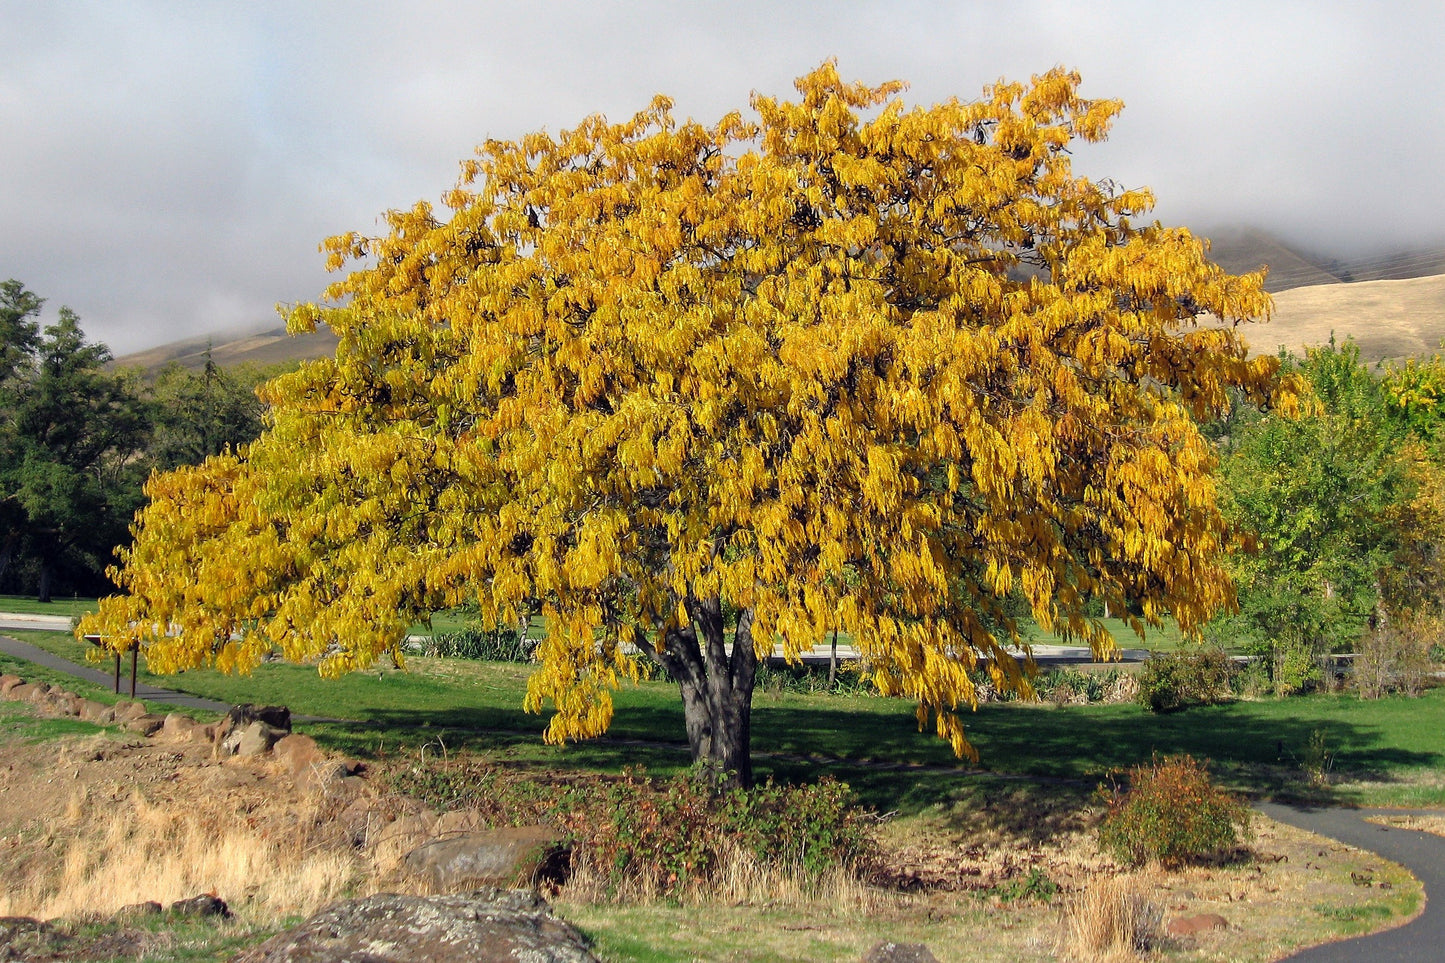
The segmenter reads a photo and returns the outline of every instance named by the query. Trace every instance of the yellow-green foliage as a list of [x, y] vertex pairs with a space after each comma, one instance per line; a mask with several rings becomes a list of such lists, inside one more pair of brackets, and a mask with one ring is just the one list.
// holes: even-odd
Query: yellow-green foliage
[[549, 741], [595, 736], [610, 724], [612, 687], [638, 672], [636, 646], [659, 646], [702, 598], [751, 614], [757, 646], [799, 653], [837, 627], [850, 634], [884, 693], [907, 695], [959, 753], [971, 753], [954, 710], [975, 702], [969, 674], [985, 658], [998, 688], [1027, 689], [1020, 667], [1001, 648], [1012, 625], [1002, 599], [1021, 590], [1041, 626], [1111, 650], [1113, 640], [1082, 613], [1089, 596], [1195, 627], [1232, 598], [1217, 557], [1224, 537], [1208, 447], [1190, 418], [1222, 410], [1232, 386], [1263, 402], [1279, 391], [1274, 358], [1250, 360], [1234, 325], [1269, 311], [1259, 275], [1227, 276], [1188, 231], [1135, 222], [1153, 203], [1147, 191], [1117, 191], [1072, 173], [1069, 146], [1103, 139], [1120, 104], [1079, 98], [1077, 76], [1057, 69], [1026, 84], [998, 83], [978, 102], [905, 107], [897, 82], [875, 88], [842, 82], [831, 62], [797, 81], [798, 101], [754, 96], [752, 120], [733, 112], [713, 126], [675, 121], [665, 97], [623, 124], [592, 116], [573, 130], [486, 143], [438, 212], [426, 203], [389, 214], [387, 236], [344, 235], [326, 242], [332, 270], [352, 269], [313, 304], [290, 312], [293, 331], [327, 323], [341, 338], [337, 353], [269, 384], [270, 429], [245, 451], [157, 477], [116, 580], [126, 591], [82, 627], [121, 646], [138, 637], [155, 667], [249, 667], [273, 644], [339, 673], [390, 651], [414, 616], [478, 595], [484, 623], [513, 623], [522, 607], [547, 617], [528, 707], [554, 706]]

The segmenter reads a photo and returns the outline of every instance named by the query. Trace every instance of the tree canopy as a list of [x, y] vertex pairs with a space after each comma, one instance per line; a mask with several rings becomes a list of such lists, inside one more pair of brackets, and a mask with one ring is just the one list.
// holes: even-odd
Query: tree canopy
[[899, 84], [848, 84], [830, 62], [797, 81], [797, 101], [754, 95], [751, 119], [734, 112], [713, 125], [675, 121], [664, 97], [625, 123], [592, 116], [572, 130], [484, 144], [443, 202], [389, 213], [386, 236], [341, 235], [324, 244], [340, 280], [288, 318], [293, 331], [326, 323], [341, 337], [337, 353], [269, 384], [269, 427], [249, 448], [153, 478], [112, 598], [85, 626], [122, 647], [139, 640], [155, 668], [248, 668], [273, 646], [339, 674], [394, 649], [413, 618], [474, 596], [489, 624], [537, 611], [548, 625], [526, 704], [554, 710], [544, 735], [553, 743], [601, 734], [612, 718], [611, 690], [655, 659], [679, 682], [694, 758], [747, 778], [752, 673], [776, 644], [793, 657], [837, 627], [850, 634], [880, 690], [917, 700], [918, 714], [961, 754], [972, 753], [956, 711], [974, 704], [972, 672], [985, 668], [999, 687], [1027, 690], [1027, 676], [1006, 649], [1015, 631], [1007, 599], [1021, 593], [1039, 624], [1108, 651], [1113, 641], [1083, 610], [1092, 598], [1194, 629], [1233, 597], [1219, 554], [1229, 530], [1217, 507], [1211, 450], [1194, 423], [1226, 407], [1232, 387], [1259, 401], [1292, 399], [1272, 357], [1249, 360], [1237, 326], [1268, 312], [1260, 275], [1228, 276], [1189, 232], [1144, 221], [1152, 196], [1074, 174], [1070, 145], [1103, 139], [1120, 104], [1078, 96], [1079, 76], [1063, 71], [989, 88], [981, 100], [906, 107]]
[[57, 321], [42, 328], [37, 318], [44, 301], [13, 280], [0, 284], [0, 327], [6, 338], [0, 357], [0, 575], [18, 555], [30, 558], [36, 566], [37, 596], [49, 602], [54, 574], [66, 566], [99, 573], [124, 535], [127, 523], [141, 503], [142, 470], [135, 461], [147, 438], [148, 424], [135, 380], [103, 370], [111, 355], [105, 345], [87, 342], [74, 312], [62, 306]]

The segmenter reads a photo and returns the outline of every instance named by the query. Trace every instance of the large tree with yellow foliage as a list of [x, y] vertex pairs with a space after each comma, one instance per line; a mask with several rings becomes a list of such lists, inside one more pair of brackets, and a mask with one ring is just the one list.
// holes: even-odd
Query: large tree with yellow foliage
[[1262, 401], [1277, 388], [1274, 359], [1248, 360], [1235, 326], [1269, 310], [1259, 275], [1227, 276], [1188, 231], [1137, 222], [1153, 198], [1073, 174], [1070, 145], [1103, 139], [1120, 103], [1079, 97], [1077, 75], [1056, 70], [1025, 84], [997, 83], [979, 101], [905, 107], [900, 84], [844, 84], [830, 62], [797, 81], [798, 101], [754, 95], [751, 118], [734, 112], [712, 126], [676, 122], [664, 97], [624, 124], [592, 116], [573, 130], [484, 144], [443, 203], [389, 213], [386, 236], [343, 235], [327, 241], [331, 269], [350, 272], [289, 317], [293, 331], [328, 324], [341, 338], [336, 354], [267, 385], [270, 426], [249, 448], [155, 477], [116, 578], [124, 590], [83, 626], [121, 647], [140, 642], [153, 668], [248, 668], [273, 647], [339, 674], [392, 651], [415, 617], [475, 597], [488, 624], [540, 613], [547, 624], [526, 706], [554, 710], [544, 736], [553, 743], [597, 735], [609, 727], [613, 689], [654, 659], [679, 683], [694, 758], [748, 780], [750, 700], [757, 661], [778, 646], [794, 657], [837, 627], [850, 634], [880, 690], [916, 700], [918, 721], [971, 755], [957, 711], [974, 704], [973, 670], [984, 665], [998, 687], [1028, 691], [1027, 673], [1010, 655], [1009, 595], [1023, 595], [1039, 624], [1108, 651], [1114, 643], [1083, 611], [1090, 598], [1192, 629], [1233, 598], [1218, 556], [1227, 535], [1197, 418], [1221, 411], [1233, 386]]

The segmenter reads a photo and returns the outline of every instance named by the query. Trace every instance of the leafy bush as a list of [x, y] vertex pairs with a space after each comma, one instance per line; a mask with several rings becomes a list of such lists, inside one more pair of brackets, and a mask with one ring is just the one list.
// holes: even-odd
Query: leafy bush
[[1130, 865], [1139, 865], [1155, 858], [1167, 868], [1218, 855], [1250, 838], [1249, 810], [1242, 802], [1213, 785], [1203, 765], [1188, 755], [1156, 758], [1148, 765], [1131, 769], [1126, 792], [1116, 786], [1099, 789], [1109, 809], [1099, 827], [1099, 845]]
[[1230, 698], [1232, 694], [1231, 680], [1235, 670], [1232, 661], [1219, 648], [1206, 648], [1193, 651], [1178, 651], [1149, 659], [1140, 674], [1137, 701], [1148, 710], [1156, 713], [1173, 711], [1196, 705], [1212, 705]]
[[532, 662], [537, 641], [523, 636], [517, 630], [500, 628], [490, 631], [478, 628], [469, 628], [455, 633], [440, 633], [433, 636], [429, 645], [424, 646], [423, 651], [428, 656], [500, 662]]
[[561, 829], [571, 848], [575, 865], [584, 862], [605, 877], [609, 892], [638, 891], [677, 896], [690, 888], [707, 889], [726, 867], [729, 854], [741, 851], [763, 865], [814, 880], [833, 869], [855, 869], [868, 862], [874, 850], [871, 814], [859, 807], [849, 786], [827, 777], [812, 785], [779, 785], [770, 781], [751, 789], [720, 789], [705, 776], [688, 773], [664, 779], [648, 778], [632, 771], [615, 778], [601, 775], [551, 777], [476, 763], [435, 763], [395, 773], [393, 787], [440, 809], [467, 807], [479, 810], [489, 825], [549, 824]]

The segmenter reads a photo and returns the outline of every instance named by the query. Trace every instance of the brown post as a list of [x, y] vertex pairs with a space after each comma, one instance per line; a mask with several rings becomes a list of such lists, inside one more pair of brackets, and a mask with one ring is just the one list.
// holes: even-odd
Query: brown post
[[131, 648], [131, 663], [130, 696], [133, 701], [136, 696], [136, 683], [137, 671], [138, 649], [138, 643]]

